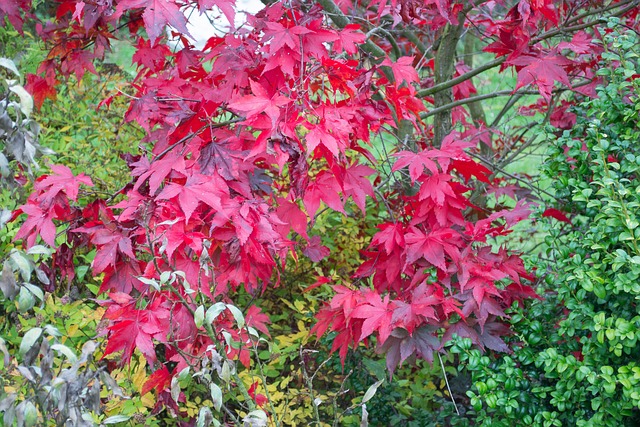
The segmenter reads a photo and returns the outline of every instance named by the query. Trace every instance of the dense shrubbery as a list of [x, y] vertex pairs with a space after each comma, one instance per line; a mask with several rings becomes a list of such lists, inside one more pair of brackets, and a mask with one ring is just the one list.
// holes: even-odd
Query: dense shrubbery
[[547, 231], [547, 251], [536, 261], [544, 298], [516, 312], [512, 318], [517, 345], [514, 354], [498, 361], [482, 356], [462, 341], [455, 349], [473, 374], [474, 386], [469, 394], [483, 426], [529, 425], [554, 426], [636, 426], [640, 421], [640, 367], [637, 356], [640, 349], [640, 312], [637, 305], [640, 295], [640, 174], [640, 130], [638, 113], [640, 109], [640, 86], [636, 77], [640, 70], [638, 37], [635, 32], [622, 29], [612, 20], [605, 41], [604, 63], [598, 74], [606, 77], [607, 85], [598, 89], [598, 98], [584, 102], [574, 110], [578, 117], [576, 125], [553, 138], [543, 172], [552, 179], [557, 211], [555, 218], [538, 218], [538, 226]]

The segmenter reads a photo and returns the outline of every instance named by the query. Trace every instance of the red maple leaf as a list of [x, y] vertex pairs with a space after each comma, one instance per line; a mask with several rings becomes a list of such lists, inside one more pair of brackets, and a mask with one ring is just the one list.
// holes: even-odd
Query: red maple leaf
[[72, 231], [90, 234], [92, 243], [96, 246], [97, 250], [93, 261], [92, 266], [94, 273], [98, 274], [104, 271], [110, 266], [115, 266], [118, 253], [125, 255], [133, 259], [137, 258], [133, 252], [131, 239], [111, 227], [99, 227], [96, 229], [91, 229], [80, 227]]
[[584, 31], [580, 31], [575, 34], [570, 42], [560, 42], [557, 47], [558, 50], [567, 49], [571, 50], [577, 55], [589, 53], [593, 53], [594, 49], [594, 46], [592, 42], [594, 36], [591, 36]]
[[177, 196], [179, 205], [185, 216], [185, 221], [187, 223], [198, 206], [201, 201], [219, 212], [224, 212], [221, 201], [223, 197], [228, 196], [228, 188], [226, 183], [223, 179], [216, 175], [207, 176], [205, 175], [195, 174], [188, 177], [184, 185], [172, 182], [167, 185], [157, 197], [158, 200], [168, 200]]
[[523, 55], [509, 61], [509, 64], [514, 65], [519, 69], [515, 91], [529, 84], [535, 84], [538, 88], [541, 95], [549, 102], [553, 88], [556, 81], [570, 87], [571, 85], [566, 71], [563, 67], [572, 64], [572, 61], [557, 53], [550, 53], [544, 56], [539, 56]]
[[149, 193], [154, 196], [156, 192], [165, 179], [174, 171], [183, 173], [186, 167], [184, 157], [173, 153], [162, 158], [154, 160], [150, 165], [148, 158], [143, 156], [136, 162], [132, 163], [133, 168], [132, 175], [138, 177], [133, 188], [135, 190], [142, 186], [147, 179], [149, 180]]
[[567, 216], [564, 213], [557, 209], [553, 208], [548, 208], [543, 212], [542, 217], [548, 217], [553, 218], [559, 221], [565, 222], [570, 224], [571, 222]]
[[186, 17], [181, 11], [175, 0], [121, 0], [116, 7], [116, 17], [121, 16], [124, 11], [139, 8], [145, 8], [142, 16], [147, 34], [152, 44], [162, 33], [167, 23], [184, 34], [189, 36], [189, 32], [186, 26]]
[[165, 65], [169, 56], [171, 56], [171, 52], [168, 46], [162, 43], [157, 43], [153, 45], [150, 41], [142, 38], [139, 38], [136, 50], [132, 57], [132, 62], [138, 64], [138, 67], [145, 67], [154, 72], [160, 71]]
[[152, 373], [144, 384], [139, 395], [143, 396], [150, 391], [155, 390], [158, 394], [168, 388], [171, 384], [172, 376], [165, 365], [162, 365], [161, 367]]
[[0, 23], [4, 23], [5, 15], [11, 24], [17, 29], [20, 34], [22, 34], [23, 21], [23, 17], [20, 10], [25, 11], [29, 10], [31, 3], [29, 0], [3, 0], [0, 4]]
[[312, 222], [319, 207], [321, 201], [334, 210], [345, 213], [342, 201], [339, 195], [341, 189], [339, 184], [334, 175], [327, 171], [321, 171], [307, 189], [303, 198], [305, 206]]
[[69, 168], [63, 165], [51, 165], [52, 174], [43, 176], [34, 183], [34, 189], [42, 194], [38, 195], [38, 200], [42, 202], [44, 206], [50, 206], [53, 199], [57, 197], [60, 192], [64, 192], [69, 199], [76, 201], [80, 185], [83, 184], [89, 186], [93, 186], [92, 180], [83, 173], [75, 176]]
[[26, 238], [27, 247], [32, 247], [35, 243], [37, 236], [40, 235], [46, 244], [55, 248], [56, 227], [52, 220], [56, 217], [53, 209], [43, 210], [39, 204], [30, 199], [25, 205], [20, 206], [18, 211], [27, 214], [27, 218], [18, 231], [15, 237], [15, 240]]
[[233, 27], [235, 18], [235, 7], [236, 0], [198, 0], [199, 11], [204, 12], [210, 9], [214, 6], [218, 7], [223, 13], [232, 27]]
[[374, 193], [373, 186], [367, 176], [374, 174], [375, 170], [365, 165], [355, 164], [345, 169], [343, 181], [344, 196], [351, 196], [356, 204], [364, 214], [365, 212], [366, 196], [374, 197]]
[[376, 292], [372, 291], [364, 292], [364, 303], [358, 306], [351, 312], [350, 317], [353, 318], [364, 319], [361, 332], [358, 341], [361, 341], [377, 331], [380, 344], [384, 343], [391, 333], [392, 329], [392, 320], [393, 312], [389, 306], [389, 297], [388, 295], [383, 298]]
[[389, 223], [379, 225], [380, 231], [375, 234], [371, 242], [371, 246], [384, 246], [384, 249], [387, 254], [391, 254], [394, 250], [404, 248], [405, 244], [404, 235], [404, 226], [400, 223], [391, 224]]
[[45, 99], [49, 98], [50, 99], [55, 100], [57, 96], [57, 91], [55, 88], [55, 80], [53, 83], [48, 79], [39, 76], [34, 74], [26, 74], [26, 83], [25, 88], [33, 97], [36, 108], [40, 109]]
[[449, 228], [442, 228], [424, 232], [415, 227], [411, 227], [405, 236], [407, 259], [406, 263], [413, 263], [422, 257], [430, 263], [444, 271], [446, 270], [445, 257], [445, 253], [449, 255], [456, 262], [460, 257], [460, 252], [456, 245], [460, 242], [461, 237], [457, 232]]
[[330, 249], [322, 245], [320, 236], [312, 236], [307, 246], [303, 251], [304, 256], [305, 255], [314, 262], [319, 262], [330, 254]]
[[270, 337], [267, 325], [270, 321], [269, 316], [261, 311], [259, 307], [253, 305], [249, 307], [245, 316], [245, 320], [247, 325], [256, 329], [264, 333], [266, 335]]
[[288, 28], [277, 22], [267, 22], [264, 32], [267, 40], [270, 40], [270, 52], [274, 53], [275, 52], [281, 50], [284, 46], [288, 46], [292, 51], [300, 51], [300, 36], [306, 34], [311, 33], [310, 29], [296, 25], [289, 27]]
[[338, 33], [339, 40], [334, 43], [334, 47], [337, 51], [344, 50], [347, 54], [354, 55], [357, 51], [357, 45], [365, 42], [366, 38], [365, 34], [360, 31], [360, 25], [356, 24], [348, 24], [340, 31]]
[[260, 83], [250, 80], [250, 85], [252, 94], [243, 96], [235, 99], [227, 105], [230, 108], [244, 114], [244, 118], [249, 119], [264, 112], [271, 120], [274, 126], [280, 116], [280, 107], [284, 106], [292, 102], [290, 99], [277, 93], [269, 95], [267, 91]]
[[276, 210], [277, 215], [281, 220], [289, 225], [291, 229], [307, 239], [309, 238], [307, 233], [308, 219], [306, 214], [301, 210], [297, 204], [279, 197], [278, 202], [279, 206]]
[[386, 58], [380, 65], [390, 67], [393, 73], [395, 82], [394, 83], [397, 88], [404, 82], [408, 84], [412, 83], [419, 82], [419, 77], [417, 72], [413, 65], [414, 57], [403, 56], [397, 59], [395, 63]]
[[490, 184], [490, 180], [492, 173], [490, 170], [481, 164], [470, 159], [455, 159], [452, 163], [452, 167], [455, 169], [468, 181], [473, 175], [480, 181], [485, 183]]

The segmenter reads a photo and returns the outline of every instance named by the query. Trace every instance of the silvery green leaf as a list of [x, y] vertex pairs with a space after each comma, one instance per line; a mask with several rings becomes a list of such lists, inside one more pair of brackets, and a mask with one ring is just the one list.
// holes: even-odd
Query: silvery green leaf
[[210, 409], [207, 407], [202, 406], [200, 409], [196, 425], [198, 427], [206, 427], [210, 426], [213, 420], [213, 416]]
[[384, 381], [384, 379], [378, 381], [369, 387], [364, 396], [362, 402], [363, 404], [369, 401], [375, 394], [378, 388]]
[[367, 427], [369, 426], [368, 419], [368, 412], [366, 408], [366, 405], [363, 404], [362, 407], [362, 415], [361, 420], [360, 427]]
[[13, 72], [16, 76], [20, 77], [20, 74], [15, 64], [11, 59], [3, 57], [0, 57], [0, 66], [1, 66]]
[[214, 383], [210, 383], [210, 391], [214, 407], [218, 413], [221, 409], [223, 401], [222, 398], [222, 391], [218, 385]]
[[38, 415], [37, 410], [34, 404], [30, 401], [26, 401], [26, 402], [23, 408], [24, 416], [24, 427], [31, 427], [35, 426], [38, 421]]
[[245, 325], [245, 321], [244, 316], [241, 310], [237, 307], [231, 304], [226, 304], [227, 310], [228, 308], [231, 312], [238, 326], [238, 328], [242, 329]]
[[7, 209], [0, 209], [0, 229], [2, 229], [9, 220], [11, 217], [11, 211]]
[[43, 245], [35, 245], [28, 249], [26, 253], [29, 255], [37, 254], [41, 254], [49, 256], [52, 253], [51, 249]]
[[17, 85], [13, 85], [8, 88], [20, 98], [20, 108], [27, 118], [30, 116], [33, 110], [34, 105], [32, 96], [20, 85], [15, 84]]
[[33, 295], [41, 301], [44, 301], [44, 294], [41, 288], [38, 287], [29, 283], [24, 283], [23, 286], [27, 288]]
[[[9, 162], [5, 155], [1, 152], [0, 153], [0, 177], [4, 177], [5, 178], [11, 176], [11, 171], [9, 168]], [[0, 223], [0, 228], [3, 226], [6, 221], [6, 220]]]
[[[263, 422], [266, 427], [267, 423], [267, 419], [268, 421], [267, 414], [261, 409], [257, 409], [254, 411], [250, 411], [247, 415], [243, 420], [251, 419], [256, 420]], [[264, 425], [262, 424], [251, 424], [254, 425]]]
[[17, 368], [21, 375], [29, 381], [35, 384], [37, 380], [30, 368], [27, 367], [20, 364]]
[[11, 393], [1, 400], [0, 401], [0, 411], [4, 412], [8, 410], [9, 408], [13, 407], [13, 404], [18, 396], [14, 393]]
[[160, 276], [160, 283], [163, 284], [168, 283], [171, 277], [171, 272], [167, 271], [163, 271]]
[[29, 281], [32, 271], [32, 267], [29, 259], [24, 255], [18, 251], [13, 250], [10, 255], [10, 261], [15, 268], [19, 270], [23, 280], [27, 282]]
[[221, 302], [218, 302], [207, 309], [205, 316], [205, 320], [207, 324], [211, 324], [225, 309], [225, 304]]
[[18, 305], [18, 311], [21, 313], [25, 313], [33, 308], [35, 304], [35, 298], [33, 294], [24, 286], [20, 288], [19, 294], [17, 299]]
[[6, 341], [2, 338], [0, 336], [0, 350], [4, 355], [3, 364], [6, 369], [10, 362], [10, 355], [8, 350], [6, 346]]
[[14, 274], [8, 262], [5, 262], [2, 273], [0, 275], [0, 290], [4, 295], [6, 299], [13, 300], [19, 292], [19, 287], [16, 282]]
[[19, 354], [22, 355], [26, 354], [35, 344], [41, 336], [43, 331], [42, 328], [35, 327], [27, 331], [22, 339], [19, 350]]
[[125, 395], [120, 387], [114, 379], [105, 371], [100, 371], [100, 377], [103, 384], [107, 386], [107, 387], [114, 395], [124, 399], [130, 399], [130, 397]]
[[221, 379], [226, 382], [229, 382], [232, 374], [232, 368], [228, 360], [224, 360], [220, 374]]
[[160, 285], [157, 280], [143, 277], [138, 277], [138, 280], [145, 284], [146, 284], [152, 287], [158, 291], [160, 291]]
[[247, 330], [250, 336], [258, 340], [260, 338], [257, 330], [254, 328], [250, 326], [247, 326]]
[[[13, 422], [16, 417], [15, 416], [15, 406], [11, 405], [8, 409], [4, 411], [3, 420], [5, 426], [13, 426]], [[15, 394], [14, 396], [13, 394], [9, 396], [15, 398]]]
[[197, 328], [200, 328], [203, 324], [205, 314], [204, 307], [205, 306], [199, 305], [195, 311], [194, 316], [194, 321]]
[[178, 377], [173, 377], [171, 381], [170, 393], [172, 398], [175, 402], [178, 402], [181, 390]]
[[51, 349], [65, 355], [69, 361], [73, 364], [77, 361], [77, 357], [72, 350], [68, 347], [62, 344], [53, 344], [52, 346], [51, 344]]
[[58, 337], [62, 337], [62, 335], [58, 328], [50, 324], [48, 324], [44, 326], [44, 331], [50, 336]]
[[227, 346], [232, 347], [232, 346], [234, 342], [231, 334], [227, 331], [224, 330], [220, 332], [222, 333], [224, 339]]
[[98, 346], [96, 342], [92, 340], [89, 340], [83, 344], [81, 351], [81, 355], [79, 361], [81, 363], [85, 363], [89, 358], [89, 356], [93, 355], [93, 354]]
[[103, 421], [102, 420], [102, 424], [108, 425], [109, 424], [115, 424], [127, 421], [132, 417], [129, 415], [115, 415], [110, 417], [109, 417]]
[[190, 373], [190, 368], [191, 367], [187, 366], [178, 373], [177, 377], [179, 381], [185, 381], [188, 377]]
[[40, 268], [36, 268], [35, 270], [36, 274], [37, 277], [40, 282], [46, 285], [50, 285], [50, 281], [47, 275]]

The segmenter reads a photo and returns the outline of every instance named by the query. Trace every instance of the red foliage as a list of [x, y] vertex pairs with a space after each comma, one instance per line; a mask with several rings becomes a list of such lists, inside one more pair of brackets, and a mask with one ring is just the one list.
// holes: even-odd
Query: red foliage
[[[503, 248], [492, 250], [490, 239], [510, 232], [510, 227], [529, 214], [522, 200], [514, 209], [491, 212], [473, 205], [469, 198], [474, 187], [486, 183], [490, 192], [517, 197], [513, 187], [499, 188], [492, 171], [471, 157], [479, 142], [490, 145], [492, 132], [484, 124], [469, 125], [460, 107], [453, 113], [454, 123], [465, 132], [453, 132], [435, 147], [431, 142], [432, 128], [420, 117], [429, 108], [419, 94], [417, 66], [422, 57], [408, 39], [398, 38], [395, 46], [371, 32], [372, 40], [381, 46], [385, 57], [366, 56], [371, 50], [359, 25], [330, 26], [322, 7], [304, 2], [276, 2], [249, 19], [246, 26], [222, 36], [212, 36], [201, 50], [189, 44], [183, 5], [197, 6], [201, 11], [217, 7], [233, 22], [234, 0], [118, 0], [88, 3], [72, 0], [60, 2], [56, 21], [38, 30], [52, 48], [48, 58], [26, 82], [38, 105], [54, 96], [58, 77], [95, 71], [92, 64], [108, 51], [116, 29], [128, 27], [137, 50], [133, 57], [138, 70], [126, 119], [147, 130], [146, 154], [129, 159], [132, 180], [119, 203], [101, 199], [83, 208], [78, 200], [79, 185], [92, 185], [85, 175], [74, 176], [63, 166], [52, 167], [53, 173], [38, 180], [27, 203], [18, 210], [28, 216], [18, 233], [28, 248], [40, 238], [54, 248], [57, 233], [67, 233], [65, 251], [94, 247], [93, 274], [103, 274], [101, 292], [106, 292], [107, 354], [121, 352], [126, 363], [136, 349], [155, 367], [157, 347], [164, 346], [166, 360], [178, 363], [171, 373], [162, 364], [143, 388], [163, 392], [173, 375], [213, 346], [248, 365], [250, 340], [247, 328], [238, 329], [233, 314], [224, 303], [212, 322], [217, 342], [194, 322], [194, 289], [216, 301], [230, 303], [233, 290], [239, 287], [256, 296], [278, 282], [288, 257], [300, 245], [308, 257], [317, 262], [329, 254], [317, 236], [308, 236], [321, 204], [342, 213], [372, 208], [387, 212], [353, 277], [371, 286], [334, 285], [335, 295], [318, 314], [314, 333], [336, 332], [332, 348], [344, 360], [349, 347], [374, 337], [391, 370], [410, 357], [432, 358], [454, 334], [470, 338], [481, 348], [507, 352], [505, 311], [513, 302], [535, 296], [520, 258]], [[449, 24], [481, 29], [486, 44], [483, 50], [495, 54], [503, 69], [512, 67], [518, 75], [515, 91], [533, 84], [546, 102], [533, 105], [536, 111], [547, 108], [556, 90], [587, 79], [589, 84], [577, 85], [585, 95], [596, 82], [593, 71], [596, 48], [590, 15], [576, 12], [600, 6], [600, 1], [519, 0], [509, 9], [505, 2], [379, 0], [363, 3], [343, 0], [340, 8], [362, 14], [375, 27], [389, 17], [394, 26], [410, 23], [435, 40]], [[393, 134], [403, 121], [415, 126], [411, 139], [417, 149], [396, 152], [393, 170], [398, 177], [408, 168], [408, 184], [376, 198], [371, 176], [376, 174], [375, 156], [370, 152], [371, 136], [381, 132]], [[1, 4], [0, 13], [20, 28], [29, 1], [10, 0]], [[247, 325], [267, 334], [268, 316], [251, 306], [246, 316]], [[166, 24], [180, 32], [182, 49], [175, 53], [164, 44]], [[461, 100], [478, 92], [469, 79], [454, 86], [452, 99]], [[73, 256], [58, 256], [55, 268], [73, 271]], [[560, 22], [574, 30], [570, 39], [558, 41]], [[422, 85], [433, 86], [432, 65]], [[553, 119], [567, 125], [572, 117], [562, 114]], [[457, 63], [456, 76], [470, 71]], [[229, 337], [244, 346], [232, 346]], [[328, 282], [323, 277], [313, 287]]]

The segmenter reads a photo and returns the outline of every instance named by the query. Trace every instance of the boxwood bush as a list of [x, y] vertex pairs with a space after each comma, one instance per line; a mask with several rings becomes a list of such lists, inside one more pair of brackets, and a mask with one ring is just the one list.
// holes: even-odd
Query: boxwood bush
[[470, 349], [469, 343], [461, 339], [453, 348], [472, 375], [473, 387], [467, 394], [477, 414], [478, 425], [491, 426], [531, 425], [548, 426], [640, 426], [640, 305], [640, 129], [638, 119], [640, 108], [640, 44], [636, 32], [619, 30], [619, 22], [611, 21], [603, 39], [604, 63], [598, 73], [605, 83], [597, 89], [598, 97], [584, 102], [575, 112], [578, 117], [577, 126], [561, 133], [551, 133], [550, 147], [543, 173], [553, 180], [552, 191], [557, 198], [550, 206], [540, 207], [540, 212], [549, 207], [560, 210], [554, 216], [560, 219], [539, 216], [538, 224], [546, 233], [547, 252], [534, 261], [541, 281], [543, 298], [513, 315], [515, 352], [499, 362]]

